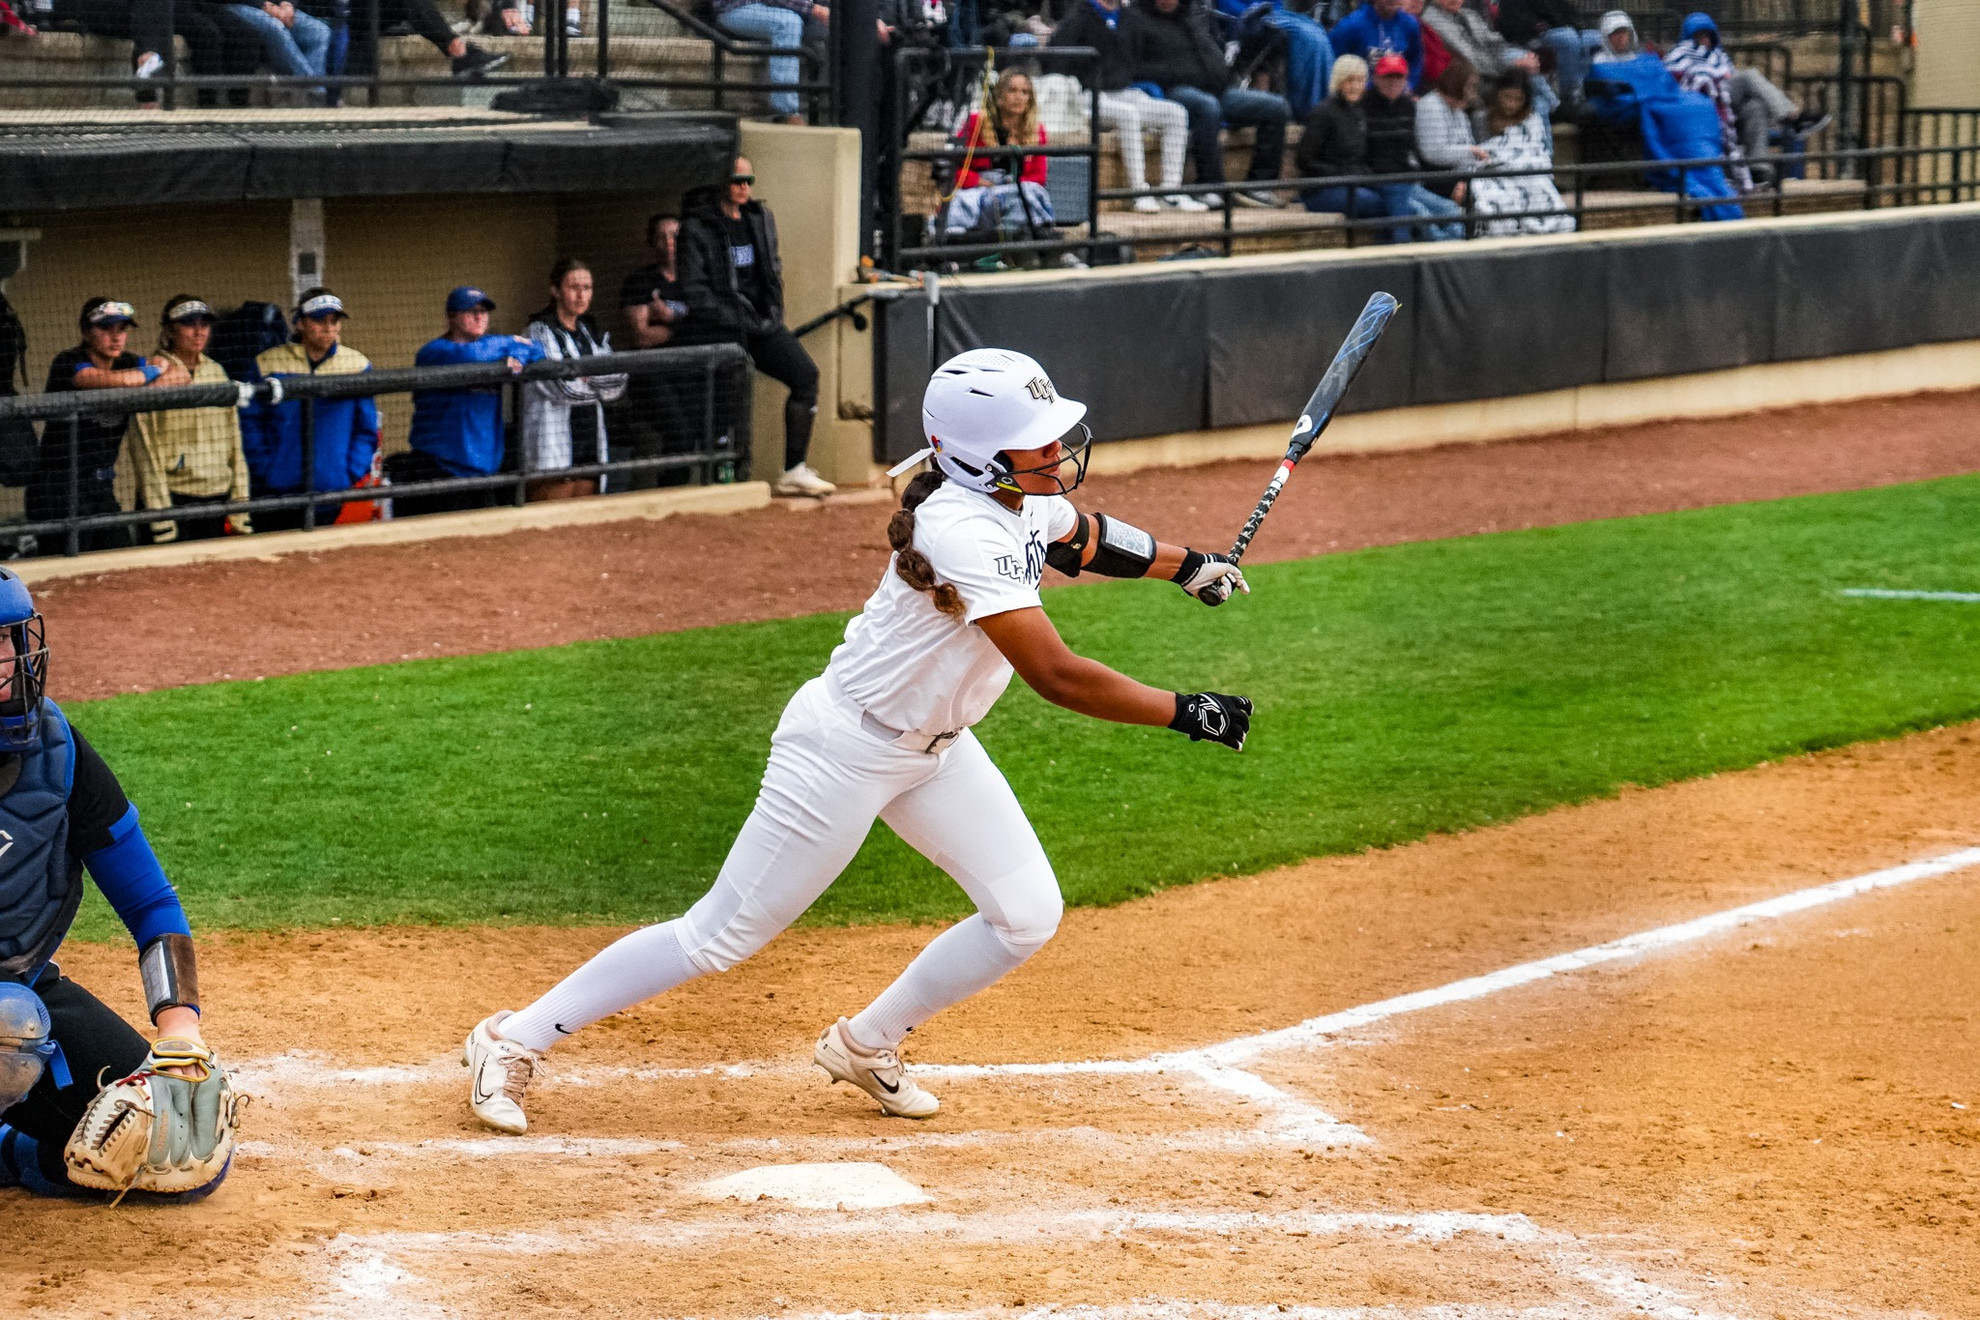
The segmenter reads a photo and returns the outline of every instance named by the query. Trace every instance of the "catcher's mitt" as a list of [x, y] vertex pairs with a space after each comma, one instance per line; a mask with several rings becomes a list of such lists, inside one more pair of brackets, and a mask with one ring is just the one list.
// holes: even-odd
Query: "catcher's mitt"
[[[223, 1175], [235, 1145], [236, 1099], [227, 1078], [209, 1048], [183, 1039], [171, 1038], [156, 1041], [138, 1071], [104, 1087], [92, 1101], [64, 1149], [69, 1180], [80, 1186], [123, 1193], [134, 1189], [158, 1193], [187, 1193], [207, 1186]], [[160, 1068], [185, 1067], [191, 1075], [162, 1072]]]

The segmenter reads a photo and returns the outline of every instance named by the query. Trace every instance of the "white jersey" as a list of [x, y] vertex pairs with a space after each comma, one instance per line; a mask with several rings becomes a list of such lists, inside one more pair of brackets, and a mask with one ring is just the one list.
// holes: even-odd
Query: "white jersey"
[[997, 614], [1040, 605], [1039, 588], [1047, 546], [1072, 531], [1078, 514], [1064, 497], [1029, 495], [1018, 512], [985, 495], [946, 483], [917, 507], [914, 544], [931, 562], [937, 581], [954, 585], [967, 607], [961, 619], [939, 611], [930, 596], [901, 580], [892, 562], [861, 613], [848, 623], [844, 642], [834, 650], [826, 672], [846, 694], [878, 722], [896, 730], [936, 734], [967, 728], [983, 718], [1007, 686], [1014, 671], [975, 621]]

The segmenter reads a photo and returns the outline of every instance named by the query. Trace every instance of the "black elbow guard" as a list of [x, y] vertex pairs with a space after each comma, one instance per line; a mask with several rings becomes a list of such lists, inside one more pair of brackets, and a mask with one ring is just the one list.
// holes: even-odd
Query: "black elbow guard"
[[1091, 536], [1091, 522], [1085, 514], [1079, 513], [1074, 531], [1065, 540], [1053, 542], [1046, 548], [1045, 557], [1048, 565], [1066, 576], [1075, 577], [1081, 573], [1083, 554]]
[[1098, 525], [1098, 546], [1087, 569], [1101, 575], [1119, 578], [1140, 578], [1146, 576], [1155, 559], [1156, 541], [1152, 534], [1119, 519], [1096, 513], [1094, 518]]
[[166, 1009], [176, 1007], [199, 1009], [199, 989], [193, 942], [188, 936], [172, 933], [156, 938], [142, 950], [140, 956], [140, 973], [148, 1010], [153, 1022]]

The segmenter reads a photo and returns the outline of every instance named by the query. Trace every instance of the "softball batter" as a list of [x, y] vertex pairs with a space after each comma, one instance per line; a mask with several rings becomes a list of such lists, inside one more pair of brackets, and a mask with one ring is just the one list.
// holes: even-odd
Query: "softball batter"
[[1164, 576], [1209, 605], [1247, 587], [1237, 566], [1222, 556], [1168, 545], [1120, 520], [1078, 512], [1063, 496], [1083, 479], [1090, 441], [1083, 404], [1059, 397], [1041, 366], [1021, 353], [986, 348], [961, 354], [937, 370], [924, 394], [924, 426], [935, 466], [911, 482], [887, 528], [894, 559], [822, 674], [794, 694], [775, 733], [759, 796], [711, 889], [682, 918], [638, 930], [608, 947], [527, 1008], [482, 1020], [465, 1042], [472, 1112], [492, 1129], [525, 1132], [524, 1093], [548, 1047], [588, 1025], [702, 974], [730, 969], [796, 920], [853, 858], [877, 817], [959, 882], [978, 912], [942, 933], [867, 1008], [824, 1029], [813, 1058], [832, 1078], [865, 1090], [887, 1115], [925, 1119], [939, 1102], [905, 1073], [897, 1051], [909, 1030], [1013, 971], [1054, 934], [1063, 908], [1054, 872], [1013, 793], [972, 732], [1017, 672], [1045, 699], [1093, 718], [1167, 728], [1243, 750], [1252, 703], [1218, 693], [1179, 694], [1147, 686], [1069, 651], [1040, 605], [1042, 567], [1120, 577]]

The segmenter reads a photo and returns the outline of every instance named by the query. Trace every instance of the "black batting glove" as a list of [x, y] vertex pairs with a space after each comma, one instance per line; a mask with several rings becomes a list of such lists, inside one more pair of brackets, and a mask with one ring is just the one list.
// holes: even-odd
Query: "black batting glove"
[[1236, 591], [1249, 592], [1249, 588], [1238, 566], [1226, 555], [1213, 552], [1201, 552], [1185, 547], [1184, 559], [1181, 566], [1171, 579], [1187, 593], [1209, 606], [1221, 605]]
[[1242, 752], [1249, 731], [1253, 704], [1247, 697], [1205, 692], [1192, 694], [1176, 693], [1176, 715], [1167, 727], [1188, 736], [1193, 741], [1211, 740]]

